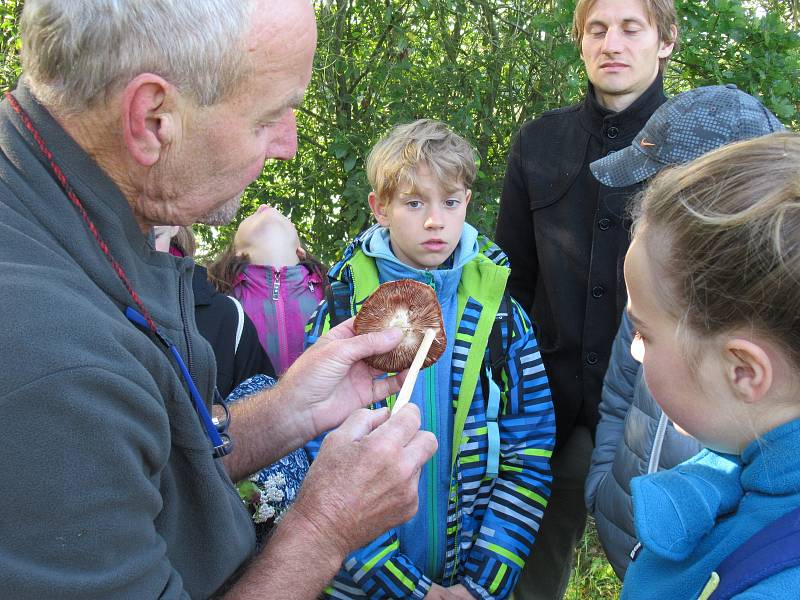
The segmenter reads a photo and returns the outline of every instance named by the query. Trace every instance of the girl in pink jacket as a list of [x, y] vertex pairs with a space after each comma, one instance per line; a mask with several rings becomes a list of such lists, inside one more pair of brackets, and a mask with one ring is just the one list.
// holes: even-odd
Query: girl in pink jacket
[[280, 376], [300, 354], [304, 346], [304, 325], [324, 296], [327, 282], [324, 266], [304, 250], [293, 223], [275, 208], [263, 203], [239, 225], [232, 244], [208, 269], [210, 278], [219, 290], [237, 298], [256, 327], [260, 343]]

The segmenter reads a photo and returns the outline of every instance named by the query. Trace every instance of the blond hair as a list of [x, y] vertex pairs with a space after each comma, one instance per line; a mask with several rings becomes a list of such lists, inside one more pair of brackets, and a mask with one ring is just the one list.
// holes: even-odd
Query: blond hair
[[[639, 0], [643, 5], [646, 14], [651, 24], [655, 25], [660, 39], [663, 43], [674, 43], [673, 54], [679, 50], [679, 37], [677, 31], [677, 15], [673, 0]], [[585, 27], [590, 9], [594, 6], [597, 0], [578, 0], [573, 15], [572, 35], [579, 51], [581, 50]], [[659, 58], [659, 70], [663, 72], [670, 57]]]
[[175, 247], [186, 257], [194, 257], [197, 246], [192, 228], [188, 226], [180, 226], [171, 241], [171, 245]]
[[451, 192], [462, 186], [470, 188], [474, 180], [477, 168], [475, 151], [465, 139], [455, 133], [442, 122], [428, 119], [421, 119], [411, 123], [397, 126], [393, 129], [373, 147], [366, 161], [367, 178], [380, 203], [388, 204], [402, 185], [409, 185], [411, 191], [416, 189], [416, 170], [421, 165], [427, 166], [436, 180]]
[[783, 347], [796, 365], [800, 366], [800, 133], [781, 132], [725, 146], [683, 166], [663, 171], [647, 188], [635, 215], [635, 227], [645, 226], [641, 236], [655, 274], [661, 306], [699, 340], [740, 328], [758, 331]]

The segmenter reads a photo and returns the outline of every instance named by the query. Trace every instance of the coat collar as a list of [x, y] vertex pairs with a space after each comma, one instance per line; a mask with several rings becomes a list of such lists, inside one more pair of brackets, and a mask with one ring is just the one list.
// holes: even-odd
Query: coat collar
[[800, 480], [796, 477], [800, 466], [800, 456], [796, 451], [800, 430], [800, 420], [795, 420], [778, 427], [750, 443], [740, 456], [726, 455], [707, 450], [673, 469], [635, 478], [631, 484], [633, 495], [634, 521], [639, 539], [647, 549], [668, 560], [685, 560], [713, 528], [720, 517], [735, 512], [744, 496], [751, 493], [765, 495], [787, 495], [800, 493]]
[[605, 134], [609, 127], [615, 127], [618, 131], [614, 140], [623, 141], [626, 146], [644, 126], [652, 114], [666, 99], [663, 90], [663, 79], [660, 72], [651, 85], [627, 108], [619, 112], [614, 112], [602, 106], [596, 98], [594, 86], [589, 82], [586, 99], [580, 111], [580, 121], [582, 126], [590, 135], [601, 136]]

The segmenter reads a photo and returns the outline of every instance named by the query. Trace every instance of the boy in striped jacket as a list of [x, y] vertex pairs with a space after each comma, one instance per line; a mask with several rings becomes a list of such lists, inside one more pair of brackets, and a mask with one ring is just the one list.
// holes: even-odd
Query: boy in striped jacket
[[[409, 278], [433, 286], [441, 306], [449, 346], [438, 361], [419, 375], [411, 399], [420, 409], [422, 426], [436, 434], [440, 449], [421, 472], [419, 513], [407, 523], [388, 532], [348, 557], [324, 594], [330, 598], [507, 598], [533, 545], [548, 497], [551, 479], [549, 461], [554, 444], [555, 422], [548, 384], [532, 327], [523, 309], [504, 292], [509, 271], [504, 253], [464, 221], [476, 170], [473, 147], [439, 121], [421, 120], [395, 128], [373, 148], [367, 161], [367, 172], [372, 189], [368, 203], [378, 223], [350, 244], [342, 260], [331, 269], [332, 292], [307, 325], [307, 343], [311, 344], [334, 323], [353, 315], [381, 282]], [[499, 337], [503, 352], [500, 360], [489, 351], [491, 336]], [[324, 440], [320, 438], [306, 446], [313, 459]]]

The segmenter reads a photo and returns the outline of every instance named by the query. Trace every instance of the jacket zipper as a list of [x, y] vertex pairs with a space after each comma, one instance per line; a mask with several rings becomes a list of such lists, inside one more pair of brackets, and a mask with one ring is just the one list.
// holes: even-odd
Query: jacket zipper
[[[428, 573], [435, 574], [439, 564], [439, 540], [440, 536], [439, 525], [437, 485], [438, 481], [439, 460], [436, 452], [429, 462], [428, 488], [429, 538]], [[436, 364], [425, 370], [425, 388], [426, 408], [431, 432], [438, 438], [438, 412], [437, 407]], [[436, 291], [435, 281], [432, 275], [426, 271], [425, 275], [428, 284]]]
[[284, 300], [281, 291], [281, 269], [274, 269], [273, 288], [272, 298], [275, 303], [280, 362], [279, 367], [281, 375], [287, 369], [289, 365], [283, 363], [288, 363], [288, 335], [286, 329]]
[[664, 438], [665, 438], [668, 421], [667, 415], [662, 411], [660, 416], [649, 459], [647, 473], [648, 474], [654, 473], [658, 471]]
[[[429, 462], [428, 500], [429, 522], [429, 558], [428, 573], [434, 575], [439, 564], [439, 531], [438, 498], [439, 494], [435, 493], [437, 488], [439, 463], [438, 457], [440, 453], [435, 453]], [[438, 419], [435, 374], [435, 365], [425, 371], [426, 391], [426, 411], [428, 415], [431, 432], [438, 438]]]
[[186, 362], [189, 373], [193, 380], [196, 380], [193, 365], [193, 356], [191, 340], [189, 332], [187, 311], [185, 306], [186, 302], [186, 295], [184, 277], [179, 273], [179, 283], [178, 287], [179, 293], [179, 302], [181, 314], [181, 320], [183, 332], [187, 350], [187, 360]]

